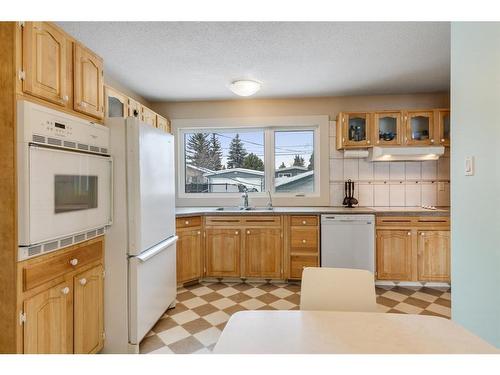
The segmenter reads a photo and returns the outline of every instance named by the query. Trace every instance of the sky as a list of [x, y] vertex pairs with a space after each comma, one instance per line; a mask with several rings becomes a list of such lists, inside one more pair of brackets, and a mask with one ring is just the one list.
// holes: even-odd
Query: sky
[[[294, 157], [297, 154], [304, 158], [306, 168], [311, 154], [313, 150], [314, 134], [312, 130], [310, 131], [275, 131], [275, 167], [278, 168], [283, 161], [287, 167], [292, 165]], [[238, 133], [242, 141], [247, 152], [256, 154], [264, 161], [264, 131], [243, 131]], [[220, 141], [223, 154], [222, 163], [226, 165], [230, 142], [235, 136], [237, 132], [226, 132], [218, 131], [217, 134]], [[186, 139], [188, 138], [190, 134], [186, 134]]]

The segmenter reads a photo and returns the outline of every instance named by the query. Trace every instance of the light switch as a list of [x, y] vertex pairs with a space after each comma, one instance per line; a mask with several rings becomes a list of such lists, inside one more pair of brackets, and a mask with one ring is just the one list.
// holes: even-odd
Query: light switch
[[473, 176], [474, 174], [474, 157], [470, 156], [465, 158], [465, 176]]

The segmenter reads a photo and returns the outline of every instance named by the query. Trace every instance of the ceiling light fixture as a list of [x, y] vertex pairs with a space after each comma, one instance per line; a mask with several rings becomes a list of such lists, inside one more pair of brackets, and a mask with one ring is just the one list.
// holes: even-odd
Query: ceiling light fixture
[[255, 81], [249, 80], [238, 80], [233, 82], [232, 82], [230, 86], [230, 90], [234, 93], [239, 96], [244, 96], [242, 97], [250, 96], [254, 94], [259, 91], [261, 87], [261, 83]]

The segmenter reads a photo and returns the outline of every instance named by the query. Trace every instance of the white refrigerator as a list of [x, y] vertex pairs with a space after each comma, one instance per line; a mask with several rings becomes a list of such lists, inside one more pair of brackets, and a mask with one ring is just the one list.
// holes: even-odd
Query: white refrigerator
[[104, 295], [105, 325], [105, 342], [103, 353], [137, 353], [140, 341], [169, 307], [174, 305], [176, 296], [176, 262], [175, 203], [174, 144], [173, 136], [144, 123], [133, 117], [125, 119], [108, 119], [106, 124], [110, 129], [110, 153], [114, 160], [113, 183], [113, 203], [114, 223], [106, 234], [105, 265], [106, 270]]

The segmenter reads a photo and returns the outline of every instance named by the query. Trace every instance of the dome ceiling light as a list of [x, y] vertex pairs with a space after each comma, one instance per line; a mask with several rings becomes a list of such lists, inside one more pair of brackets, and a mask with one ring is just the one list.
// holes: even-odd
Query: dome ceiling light
[[238, 81], [233, 81], [230, 86], [230, 90], [237, 95], [245, 97], [250, 96], [256, 93], [260, 90], [261, 86], [261, 84], [262, 83], [251, 80], [236, 80]]

